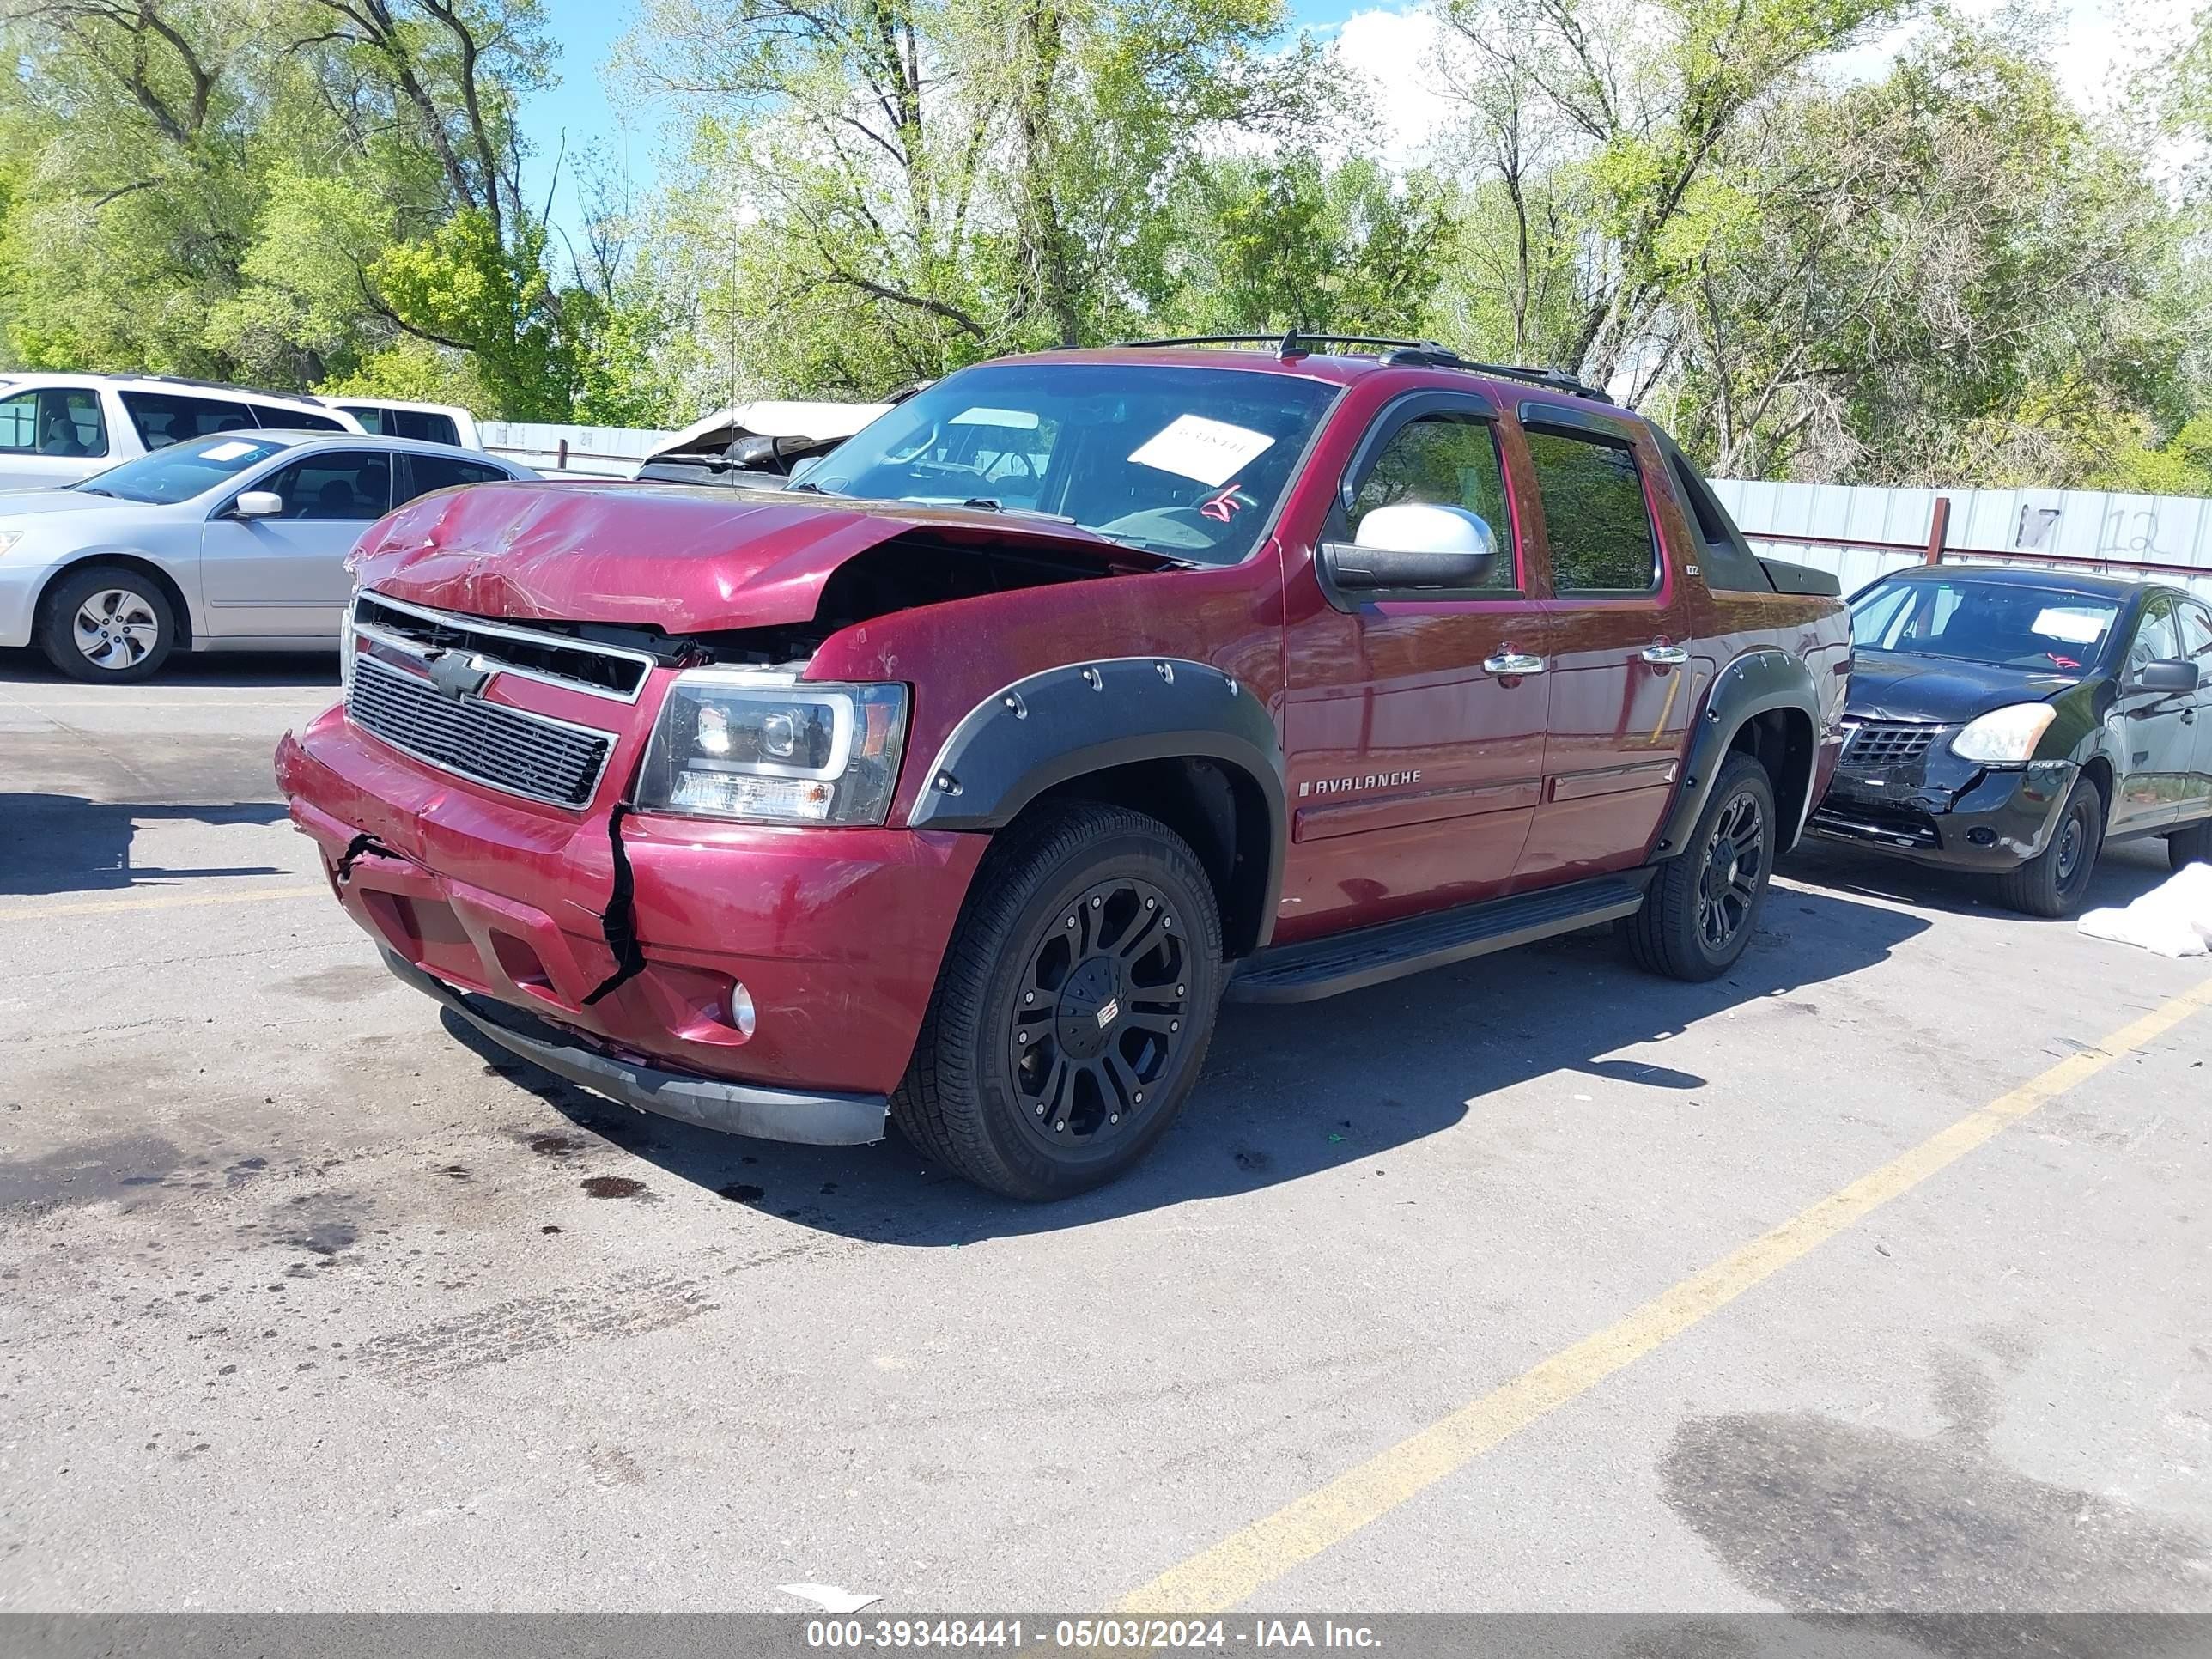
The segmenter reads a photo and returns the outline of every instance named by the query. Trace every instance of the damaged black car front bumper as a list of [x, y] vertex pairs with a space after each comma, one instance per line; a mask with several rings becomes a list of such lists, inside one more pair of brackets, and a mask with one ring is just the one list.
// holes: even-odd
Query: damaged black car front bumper
[[2049, 844], [2080, 769], [2071, 761], [2042, 761], [2002, 769], [1960, 759], [1948, 747], [1954, 727], [1889, 728], [1869, 724], [1854, 729], [1828, 793], [1808, 822], [1808, 833], [1936, 865], [1990, 872], [2008, 871], [2040, 854]]

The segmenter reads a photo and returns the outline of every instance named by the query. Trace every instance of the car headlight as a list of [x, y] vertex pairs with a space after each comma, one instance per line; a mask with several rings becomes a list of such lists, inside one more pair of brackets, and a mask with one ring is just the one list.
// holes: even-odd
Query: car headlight
[[906, 725], [907, 694], [903, 685], [817, 684], [712, 669], [689, 671], [677, 677], [664, 702], [644, 765], [636, 804], [641, 810], [754, 822], [843, 825], [879, 825], [886, 817], [896, 782]]
[[1962, 759], [1992, 765], [2021, 765], [2032, 757], [2039, 742], [2055, 718], [2055, 708], [2045, 702], [2024, 702], [2000, 708], [1971, 721], [1951, 741], [1952, 752]]

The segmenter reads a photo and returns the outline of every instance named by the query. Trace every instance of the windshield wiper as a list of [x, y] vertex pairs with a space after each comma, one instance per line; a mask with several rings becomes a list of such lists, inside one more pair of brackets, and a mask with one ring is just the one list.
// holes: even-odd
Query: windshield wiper
[[79, 485], [75, 487], [81, 492], [113, 499], [117, 498], [112, 491], [88, 485]]
[[1073, 525], [1078, 522], [1073, 516], [1051, 513], [1033, 507], [1009, 507], [994, 497], [971, 497], [960, 503], [969, 508], [1032, 518], [1056, 523]]
[[829, 495], [834, 493], [827, 490], [818, 484], [809, 481], [802, 480], [786, 483], [782, 488], [786, 493], [809, 493]]

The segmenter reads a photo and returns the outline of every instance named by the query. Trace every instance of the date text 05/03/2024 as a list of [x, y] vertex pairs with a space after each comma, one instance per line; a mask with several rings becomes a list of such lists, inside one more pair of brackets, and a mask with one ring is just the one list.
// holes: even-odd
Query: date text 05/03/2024
[[818, 1650], [1048, 1650], [1105, 1653], [1202, 1650], [1267, 1653], [1321, 1649], [1376, 1650], [1382, 1644], [1370, 1626], [1328, 1620], [1257, 1618], [1246, 1620], [1090, 1618], [1048, 1620], [1011, 1619], [846, 1619], [808, 1620], [805, 1631], [807, 1647]]

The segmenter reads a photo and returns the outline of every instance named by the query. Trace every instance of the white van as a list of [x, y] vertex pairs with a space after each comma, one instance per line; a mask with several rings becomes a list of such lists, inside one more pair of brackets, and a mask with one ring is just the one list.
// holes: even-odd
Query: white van
[[263, 429], [358, 433], [364, 429], [355, 417], [314, 399], [167, 376], [130, 376], [10, 371], [0, 374], [0, 490], [61, 488], [118, 464], [179, 441], [227, 432]]
[[457, 406], [349, 396], [317, 395], [317, 402], [349, 415], [369, 434], [445, 444], [479, 452], [483, 447], [477, 423], [470, 411]]

